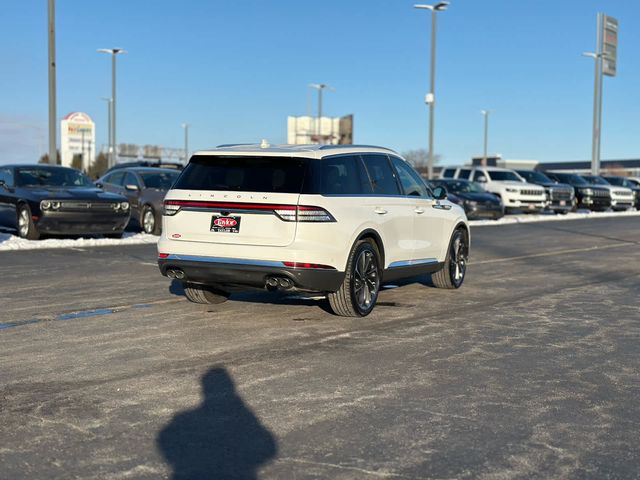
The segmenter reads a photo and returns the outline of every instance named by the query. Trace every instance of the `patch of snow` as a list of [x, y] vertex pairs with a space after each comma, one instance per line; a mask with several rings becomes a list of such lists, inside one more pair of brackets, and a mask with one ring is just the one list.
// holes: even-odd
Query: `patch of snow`
[[10, 251], [59, 248], [76, 248], [106, 246], [130, 245], [141, 244], [156, 244], [159, 237], [143, 233], [138, 233], [126, 232], [122, 239], [113, 239], [97, 237], [77, 238], [53, 238], [41, 240], [27, 240], [11, 234], [0, 232], [0, 251]]
[[604, 212], [577, 211], [579, 212], [571, 212], [564, 215], [556, 214], [531, 214], [507, 215], [498, 220], [472, 220], [469, 222], [471, 226], [496, 226], [508, 224], [545, 222], [550, 221], [564, 221], [586, 219], [592, 219], [614, 217], [631, 217], [640, 216], [640, 211]]

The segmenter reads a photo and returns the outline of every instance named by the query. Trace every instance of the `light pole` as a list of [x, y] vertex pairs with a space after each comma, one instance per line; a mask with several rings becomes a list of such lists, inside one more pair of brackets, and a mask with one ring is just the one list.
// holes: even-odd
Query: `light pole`
[[111, 129], [112, 125], [112, 99], [108, 97], [102, 97], [101, 99], [107, 102], [108, 112], [108, 156], [107, 154], [108, 165], [110, 165], [112, 161], [111, 160], [112, 155], [111, 146], [112, 133]]
[[56, 52], [55, 47], [55, 0], [48, 0], [48, 84], [49, 116], [49, 164], [57, 164], [57, 149], [56, 116], [57, 118], [56, 107], [56, 65], [55, 56]]
[[[594, 89], [593, 108], [592, 146], [592, 154], [591, 175], [599, 175], [600, 165], [601, 141], [602, 107], [602, 87], [603, 83], [602, 68], [603, 53], [599, 52], [586, 52], [582, 55], [594, 59], [595, 67]], [[598, 45], [601, 45], [600, 36], [600, 29], [598, 29]]]
[[113, 48], [111, 49], [98, 49], [97, 52], [110, 54], [112, 57], [112, 91], [111, 100], [112, 104], [111, 113], [111, 136], [110, 141], [111, 145], [110, 149], [112, 153], [110, 157], [110, 168], [115, 163], [117, 155], [116, 148], [116, 56], [119, 54], [127, 53], [123, 48]]
[[322, 118], [323, 96], [323, 91], [326, 89], [334, 91], [335, 89], [326, 84], [321, 83], [319, 84], [309, 84], [309, 88], [313, 88], [318, 90], [318, 115], [316, 123], [316, 132], [318, 139], [318, 144], [322, 144], [322, 129], [321, 124]]
[[489, 120], [490, 110], [482, 110], [481, 112], [484, 117], [484, 139], [483, 162], [483, 166], [487, 166], [488, 158], [488, 136]]
[[430, 78], [430, 91], [425, 97], [425, 101], [429, 106], [429, 141], [428, 174], [429, 179], [433, 179], [434, 144], [434, 120], [435, 98], [435, 78], [436, 56], [436, 30], [437, 32], [436, 16], [437, 12], [445, 11], [450, 4], [446, 0], [432, 5], [418, 4], [413, 8], [431, 10], [431, 55]]
[[188, 153], [189, 153], [188, 144], [188, 130], [190, 125], [186, 123], [184, 123], [181, 125], [184, 130], [184, 154], [185, 164], [187, 163], [189, 158]]

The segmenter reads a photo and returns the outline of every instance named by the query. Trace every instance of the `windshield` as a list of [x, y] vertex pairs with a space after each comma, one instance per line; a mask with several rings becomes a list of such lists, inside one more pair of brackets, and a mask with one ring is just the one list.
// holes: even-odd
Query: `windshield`
[[593, 184], [600, 185], [610, 185], [604, 178], [597, 176], [584, 176], [585, 179], [592, 182]]
[[564, 182], [573, 185], [588, 185], [589, 183], [583, 178], [575, 174], [571, 174], [553, 173], [554, 177], [560, 182]]
[[485, 193], [485, 190], [478, 184], [474, 182], [452, 181], [450, 182], [437, 182], [437, 185], [441, 185], [446, 187], [447, 191], [454, 193]]
[[517, 173], [522, 177], [528, 182], [533, 183], [553, 183], [553, 181], [545, 175], [539, 172], [535, 171], [518, 171]]
[[151, 173], [141, 173], [140, 175], [143, 181], [146, 188], [162, 190], [169, 190], [179, 175], [179, 172], [153, 172]]
[[507, 171], [488, 171], [489, 177], [490, 175], [491, 180], [496, 181], [511, 181], [522, 182], [522, 180], [515, 172]]
[[82, 173], [73, 169], [61, 167], [39, 167], [21, 167], [16, 169], [16, 185], [22, 187], [30, 187], [39, 186], [72, 188], [83, 187], [93, 187], [92, 181]]

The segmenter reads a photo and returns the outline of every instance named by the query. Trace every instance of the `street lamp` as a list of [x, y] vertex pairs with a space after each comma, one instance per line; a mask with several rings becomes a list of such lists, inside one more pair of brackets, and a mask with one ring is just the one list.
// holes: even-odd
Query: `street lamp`
[[111, 159], [112, 155], [111, 146], [112, 132], [111, 128], [112, 126], [111, 121], [112, 123], [112, 105], [113, 101], [112, 98], [106, 97], [101, 97], [102, 100], [107, 102], [108, 110], [108, 156], [107, 154], [108, 165], [110, 165], [112, 161]]
[[113, 48], [111, 49], [98, 49], [97, 52], [111, 54], [112, 58], [112, 80], [111, 113], [111, 136], [110, 141], [111, 145], [110, 149], [112, 153], [110, 160], [110, 168], [114, 164], [117, 156], [116, 147], [116, 56], [119, 54], [127, 53], [123, 48]]
[[323, 91], [326, 89], [331, 91], [335, 91], [334, 88], [326, 84], [310, 84], [307, 86], [318, 90], [318, 118], [316, 124], [316, 132], [318, 139], [318, 144], [322, 144], [322, 131], [321, 124], [322, 118], [323, 96]]
[[488, 130], [490, 110], [482, 110], [481, 112], [484, 117], [484, 139], [483, 162], [483, 166], [487, 166], [488, 160], [487, 149], [488, 151]]
[[181, 124], [181, 125], [184, 130], [184, 152], [185, 164], [187, 163], [189, 158], [188, 153], [189, 153], [188, 146], [188, 130], [190, 125], [186, 123]]
[[431, 10], [431, 50], [430, 83], [430, 91], [425, 97], [425, 102], [429, 107], [429, 142], [428, 175], [429, 180], [433, 178], [433, 170], [434, 150], [433, 146], [434, 140], [434, 119], [435, 97], [435, 78], [436, 56], [436, 13], [446, 10], [449, 4], [446, 0], [432, 5], [420, 4], [414, 6], [415, 9]]

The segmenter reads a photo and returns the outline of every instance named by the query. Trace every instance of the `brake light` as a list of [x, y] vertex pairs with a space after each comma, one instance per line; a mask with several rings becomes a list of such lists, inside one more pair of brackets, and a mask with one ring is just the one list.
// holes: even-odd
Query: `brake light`
[[320, 269], [335, 270], [335, 267], [319, 264], [310, 263], [302, 262], [294, 262], [286, 261], [282, 263], [287, 267], [292, 268], [315, 269]]
[[159, 253], [157, 258], [164, 259], [168, 258], [170, 254], [166, 253]]
[[223, 202], [195, 201], [185, 200], [166, 200], [164, 203], [164, 215], [171, 216], [175, 215], [183, 208], [234, 211], [248, 212], [255, 211], [271, 211], [283, 221], [294, 222], [336, 222], [335, 218], [327, 211], [321, 207], [313, 206], [304, 206], [273, 204], [247, 203]]

